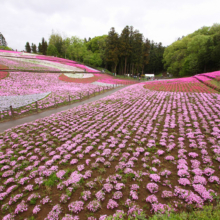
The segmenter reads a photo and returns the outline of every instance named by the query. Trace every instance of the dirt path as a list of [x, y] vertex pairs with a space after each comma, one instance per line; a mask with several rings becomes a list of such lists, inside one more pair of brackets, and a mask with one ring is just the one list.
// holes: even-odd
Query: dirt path
[[88, 99], [81, 102], [73, 103], [75, 104], [68, 105], [53, 109], [49, 110], [39, 113], [34, 114], [23, 118], [17, 119], [14, 120], [1, 123], [0, 124], [0, 133], [4, 132], [6, 130], [19, 125], [33, 121], [37, 119], [43, 118], [52, 115], [50, 114], [55, 114], [55, 113], [70, 109], [74, 107], [88, 103], [93, 102], [100, 99], [112, 94], [113, 93], [126, 87], [127, 86], [122, 86], [124, 87], [119, 87], [112, 90]]

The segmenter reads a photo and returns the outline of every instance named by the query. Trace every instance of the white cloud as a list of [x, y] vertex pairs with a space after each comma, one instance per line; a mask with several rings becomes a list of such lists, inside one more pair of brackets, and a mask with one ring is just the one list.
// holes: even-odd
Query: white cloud
[[210, 26], [220, 20], [220, 15], [219, 10], [220, 4], [219, 0], [186, 0], [181, 2], [174, 0], [135, 0], [113, 0], [109, 1], [103, 0], [26, 0], [1, 0], [1, 14], [0, 12], [1, 27], [0, 32], [2, 32], [10, 46], [14, 49], [23, 50], [26, 42], [38, 44], [43, 36], [48, 40], [51, 33], [52, 29], [56, 30], [69, 36], [77, 36], [81, 38], [87, 38], [107, 34], [111, 27], [115, 27], [116, 31], [120, 34], [123, 28], [127, 25], [132, 26], [140, 31], [147, 38], [156, 42], [161, 42], [165, 45], [169, 45], [179, 37], [186, 35], [204, 26]]

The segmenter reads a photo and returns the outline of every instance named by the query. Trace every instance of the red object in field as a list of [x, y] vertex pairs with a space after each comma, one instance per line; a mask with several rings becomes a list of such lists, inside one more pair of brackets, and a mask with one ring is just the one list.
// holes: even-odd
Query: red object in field
[[0, 80], [4, 78], [8, 75], [8, 72], [5, 72], [1, 71], [1, 69], [8, 69], [8, 67], [4, 65], [2, 65], [0, 64]]

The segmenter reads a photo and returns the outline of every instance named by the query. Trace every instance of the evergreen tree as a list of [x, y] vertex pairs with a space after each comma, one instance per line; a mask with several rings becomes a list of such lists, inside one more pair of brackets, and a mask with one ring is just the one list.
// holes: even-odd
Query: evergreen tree
[[36, 44], [33, 44], [32, 52], [35, 53], [37, 53], [37, 49]]
[[0, 46], [2, 46], [7, 47], [7, 43], [5, 39], [5, 38], [1, 32], [0, 33]]
[[142, 48], [143, 46], [142, 53], [143, 60], [142, 65], [142, 74], [144, 73], [144, 69], [147, 64], [149, 63], [150, 47], [150, 42], [147, 38], [145, 41], [145, 43], [144, 41]]
[[38, 53], [42, 53], [42, 45], [43, 44], [39, 43], [38, 48]]
[[130, 38], [130, 30], [129, 26], [126, 26], [122, 31], [122, 32], [119, 39], [119, 56], [120, 56], [122, 60], [123, 58], [124, 64], [123, 73], [126, 74], [127, 72], [127, 63], [128, 59], [131, 54], [132, 50]]
[[106, 39], [106, 48], [105, 55], [107, 63], [108, 63], [112, 66], [111, 67], [112, 72], [116, 72], [116, 70], [119, 60], [119, 48], [118, 50], [119, 44], [119, 37], [117, 33], [115, 31], [114, 27], [112, 27], [108, 34], [107, 38]]
[[31, 53], [31, 48], [29, 42], [26, 42], [25, 48], [26, 52]]
[[32, 43], [31, 47], [32, 53], [37, 53], [36, 46], [36, 45]]
[[46, 42], [44, 38], [42, 38], [42, 44], [41, 42], [42, 47], [42, 51], [43, 55], [46, 55], [47, 49], [48, 45], [47, 47], [47, 40]]
[[34, 44], [32, 42], [31, 47], [32, 53], [33, 51]]
[[141, 71], [142, 67], [143, 60], [142, 53], [143, 36], [138, 30], [135, 30], [133, 34], [132, 51], [132, 57], [131, 62], [132, 70], [132, 74], [137, 74]]
[[144, 70], [148, 73], [154, 73], [156, 74], [163, 71], [164, 70], [163, 65], [163, 56], [165, 47], [162, 46], [162, 43], [160, 43], [158, 44], [153, 41], [151, 42], [150, 43], [150, 49], [149, 58], [149, 62], [146, 66]]

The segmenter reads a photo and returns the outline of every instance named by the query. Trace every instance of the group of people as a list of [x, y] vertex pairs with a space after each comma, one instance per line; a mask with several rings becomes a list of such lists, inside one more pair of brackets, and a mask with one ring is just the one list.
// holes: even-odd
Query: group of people
[[134, 80], [136, 78], [138, 78], [139, 82], [141, 79], [141, 74], [137, 74], [139, 75], [133, 75]]

